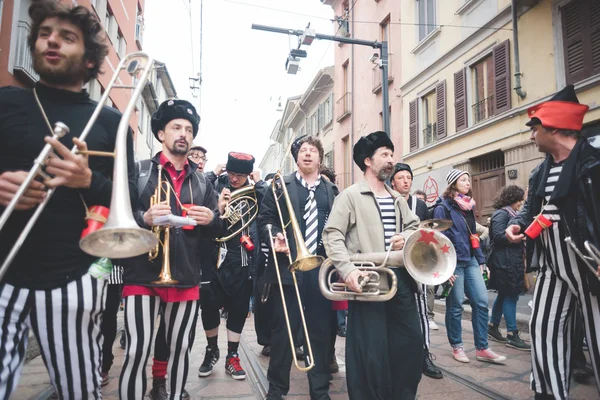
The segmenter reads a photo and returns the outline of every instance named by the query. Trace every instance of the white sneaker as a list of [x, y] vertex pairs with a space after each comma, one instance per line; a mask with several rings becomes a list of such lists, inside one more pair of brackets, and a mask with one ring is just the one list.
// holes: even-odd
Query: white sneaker
[[429, 327], [429, 329], [432, 330], [439, 330], [439, 326], [434, 322], [436, 321], [430, 320], [428, 321]]

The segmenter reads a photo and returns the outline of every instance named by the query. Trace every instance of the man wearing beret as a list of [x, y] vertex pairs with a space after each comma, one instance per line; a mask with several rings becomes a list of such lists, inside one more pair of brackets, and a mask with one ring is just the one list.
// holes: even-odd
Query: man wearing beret
[[[241, 366], [238, 352], [240, 337], [247, 318], [253, 285], [256, 263], [259, 258], [259, 239], [255, 220], [250, 225], [232, 238], [220, 244], [217, 266], [218, 270], [212, 277], [209, 287], [210, 299], [203, 301], [201, 316], [208, 344], [206, 348], [205, 357], [198, 371], [199, 377], [206, 377], [212, 374], [213, 368], [220, 356], [218, 345], [218, 333], [220, 322], [219, 310], [224, 307], [228, 314], [227, 321], [228, 350], [225, 362], [226, 373], [236, 380], [246, 380], [246, 373]], [[220, 213], [223, 214], [228, 201], [232, 198], [232, 192], [251, 185], [248, 177], [252, 173], [255, 159], [252, 155], [239, 152], [229, 152], [226, 167], [227, 173], [218, 175], [211, 172], [206, 174], [207, 179], [213, 183], [217, 191], [226, 202], [219, 204]], [[256, 208], [260, 203], [267, 184], [259, 181], [254, 187], [257, 200]], [[237, 232], [242, 225], [242, 220], [230, 227], [228, 233]], [[249, 211], [245, 207], [242, 211]], [[248, 213], [253, 214], [255, 210]]]
[[[168, 376], [166, 387], [169, 399], [180, 399], [184, 390], [189, 364], [188, 354], [192, 344], [190, 332], [195, 330], [199, 303], [200, 261], [197, 249], [203, 238], [214, 238], [222, 235], [226, 228], [225, 222], [218, 217], [218, 200], [211, 184], [200, 174], [196, 173], [197, 165], [187, 159], [187, 153], [198, 130], [199, 117], [195, 109], [189, 102], [182, 100], [168, 100], [161, 104], [152, 117], [151, 125], [154, 136], [162, 143], [162, 151], [156, 154], [152, 160], [141, 161], [138, 196], [133, 208], [134, 216], [141, 227], [151, 230], [156, 218], [170, 215], [181, 216], [184, 203], [187, 208], [187, 216], [195, 221], [197, 225], [191, 229], [180, 227], [170, 227], [170, 239], [168, 243], [170, 251], [170, 265], [173, 282], [166, 284], [157, 283], [162, 268], [165, 247], [161, 244], [157, 258], [150, 260], [147, 254], [124, 260], [123, 293], [125, 300], [125, 328], [127, 336], [127, 345], [125, 359], [120, 379], [120, 398], [139, 399], [144, 397], [146, 390], [146, 364], [149, 354], [159, 308], [162, 308], [165, 329], [161, 333], [169, 347], [168, 365], [165, 372]], [[150, 200], [157, 186], [159, 172], [163, 182], [171, 188], [170, 207], [163, 202], [150, 206]], [[166, 398], [164, 391], [152, 390], [152, 398]], [[165, 239], [161, 233], [161, 243]]]
[[[293, 261], [297, 258], [298, 252], [291, 224], [282, 228], [274, 194], [270, 189], [265, 196], [259, 216], [259, 228], [264, 242], [269, 244], [271, 256], [276, 251], [282, 285], [281, 289], [272, 256], [267, 271], [267, 280], [275, 286], [271, 289], [274, 324], [272, 332], [271, 355], [267, 376], [269, 383], [267, 400], [281, 400], [290, 390], [290, 374], [293, 358], [292, 349], [284, 313], [284, 306], [288, 312], [292, 336], [295, 338], [302, 329], [299, 304], [293, 276], [289, 269], [289, 253]], [[303, 240], [310, 254], [327, 257], [323, 246], [322, 233], [337, 193], [337, 188], [320, 174], [320, 168], [324, 152], [321, 141], [317, 137], [307, 135], [296, 139], [291, 146], [291, 153], [299, 170], [284, 177], [279, 183], [286, 185], [293, 211], [303, 235], [297, 240]], [[314, 360], [308, 360], [308, 350], [305, 342], [304, 349], [305, 361], [314, 361], [314, 367], [307, 372], [311, 400], [329, 400], [330, 364], [332, 360], [331, 330], [333, 329], [331, 301], [325, 298], [319, 290], [319, 267], [309, 271], [295, 273], [299, 293], [301, 297], [308, 334], [304, 339], [310, 342]], [[290, 217], [285, 199], [280, 195], [278, 201], [283, 221], [289, 221]], [[268, 225], [271, 226], [274, 242], [270, 241]], [[284, 228], [288, 241], [284, 240]]]
[[[423, 340], [415, 296], [417, 285], [404, 268], [394, 268], [398, 286], [396, 295], [387, 302], [349, 301], [349, 306], [346, 349], [346, 369], [349, 398], [353, 400], [374, 399], [415, 399], [421, 375], [421, 367], [423, 360]], [[327, 254], [350, 289], [361, 293], [360, 280], [368, 275], [356, 267], [350, 260], [350, 255], [358, 253], [385, 252], [389, 249], [401, 250], [407, 237], [418, 228], [419, 218], [410, 210], [405, 199], [384, 183], [391, 177], [394, 170], [393, 157], [394, 146], [386, 133], [379, 131], [360, 138], [353, 148], [353, 158], [364, 174], [364, 179], [344, 190], [337, 198], [324, 231], [324, 243]]]
[[[427, 376], [436, 379], [442, 379], [443, 375], [440, 369], [435, 366], [433, 362], [431, 353], [429, 352], [430, 346], [430, 330], [437, 330], [439, 329], [433, 318], [434, 318], [433, 308], [434, 304], [434, 287], [421, 284], [421, 293], [416, 293], [416, 298], [420, 316], [424, 347], [423, 373]], [[397, 163], [394, 167], [394, 171], [391, 180], [391, 187], [406, 199], [408, 206], [414, 214], [418, 216], [421, 221], [429, 219], [429, 212], [426, 204], [414, 195], [410, 195], [413, 179], [413, 173], [410, 165], [403, 163]]]
[[[530, 176], [526, 205], [511, 221], [506, 231], [507, 238], [516, 244], [526, 239], [527, 265], [531, 267], [535, 260], [539, 269], [533, 300], [533, 306], [530, 324], [532, 364], [531, 385], [537, 399], [568, 399], [571, 370], [572, 334], [574, 315], [577, 307], [581, 307], [591, 362], [593, 367], [597, 386], [600, 393], [600, 270], [596, 261], [584, 261], [565, 240], [568, 236], [579, 252], [587, 255], [585, 242], [600, 249], [600, 152], [581, 133], [584, 116], [589, 107], [578, 102], [573, 85], [568, 85], [549, 100], [528, 109], [530, 121], [526, 124], [531, 128], [531, 139], [546, 156], [545, 160], [533, 170]], [[537, 227], [537, 234], [531, 233]]]

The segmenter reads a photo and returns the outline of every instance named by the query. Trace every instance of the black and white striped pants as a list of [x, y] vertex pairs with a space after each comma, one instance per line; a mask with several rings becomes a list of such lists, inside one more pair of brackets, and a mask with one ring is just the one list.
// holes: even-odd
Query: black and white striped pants
[[541, 268], [536, 283], [530, 327], [532, 351], [532, 363], [531, 388], [537, 393], [551, 395], [558, 399], [568, 398], [571, 363], [572, 341], [576, 307], [581, 308], [589, 351], [599, 393], [600, 391], [600, 298], [591, 294], [586, 278], [582, 276], [577, 264], [578, 260], [566, 243], [558, 230], [557, 224], [552, 224], [553, 236], [544, 231], [544, 237], [549, 245], [546, 252], [547, 256], [542, 255], [540, 262]]
[[101, 319], [105, 301], [106, 281], [96, 279], [87, 274], [63, 287], [50, 290], [33, 290], [15, 287], [5, 283], [0, 284], [0, 399], [8, 399], [12, 392], [16, 389], [24, 361], [29, 329], [32, 329], [39, 343], [44, 362], [48, 370], [52, 384], [60, 399], [101, 399], [100, 382], [100, 374], [103, 337], [101, 333]]
[[[143, 400], [147, 388], [146, 375], [146, 367], [150, 353], [159, 309], [161, 302], [160, 297], [155, 296], [136, 295], [125, 297], [125, 329], [127, 337], [127, 345], [124, 364], [121, 373], [119, 387], [120, 398], [125, 400]], [[167, 368], [168, 377], [167, 386], [171, 399], [179, 399], [184, 388], [189, 370], [189, 353], [194, 335], [190, 333], [195, 329], [200, 301], [194, 301], [164, 303], [163, 317], [165, 324], [166, 342], [169, 346], [169, 356]]]
[[423, 336], [424, 349], [428, 354], [430, 347], [430, 334], [428, 313], [427, 300], [427, 286], [423, 284], [420, 284], [422, 293], [415, 293], [415, 296], [419, 313], [419, 317]]

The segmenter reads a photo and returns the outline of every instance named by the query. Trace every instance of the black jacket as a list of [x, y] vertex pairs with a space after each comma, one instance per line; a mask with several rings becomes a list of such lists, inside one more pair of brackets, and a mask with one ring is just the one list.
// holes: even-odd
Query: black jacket
[[[214, 216], [212, 223], [206, 226], [197, 226], [192, 230], [184, 230], [180, 228], [170, 228], [170, 263], [172, 278], [180, 282], [174, 287], [193, 287], [199, 285], [201, 277], [200, 250], [203, 238], [212, 238], [222, 236], [226, 228], [226, 223], [219, 216], [216, 193], [209, 181], [198, 176], [195, 165], [191, 164], [186, 171], [186, 176], [182, 185], [180, 196], [181, 203], [192, 203], [199, 206], [203, 206], [213, 210]], [[157, 258], [151, 262], [148, 258], [148, 254], [143, 254], [137, 257], [123, 260], [124, 272], [123, 278], [124, 284], [147, 286], [158, 286], [150, 282], [157, 280], [163, 264], [163, 253], [162, 246]], [[154, 194], [158, 179], [158, 172], [157, 168], [160, 158], [160, 151], [152, 160], [152, 167], [150, 177], [133, 208], [135, 218], [139, 225], [147, 229], [152, 229], [143, 221], [143, 215], [150, 207], [150, 198]], [[181, 215], [181, 210], [176, 200], [175, 193], [171, 193], [170, 203], [173, 215]], [[163, 170], [163, 178], [172, 183], [169, 173]]]
[[[87, 189], [72, 189], [65, 186], [57, 188], [26, 240], [3, 280], [15, 286], [33, 289], [51, 289], [63, 286], [87, 273], [91, 264], [96, 258], [82, 251], [79, 246], [80, 236], [86, 224], [84, 219], [86, 212], [82, 198], [88, 206], [99, 205], [109, 207], [112, 193], [112, 177], [114, 160], [110, 157], [89, 156], [89, 166], [92, 171], [91, 186]], [[29, 171], [45, 144], [44, 139], [50, 132], [31, 90], [13, 87], [1, 87], [0, 95], [0, 173], [20, 170]], [[80, 135], [97, 105], [85, 91], [75, 92], [50, 88], [38, 82], [36, 88], [40, 101], [51, 124], [61, 121], [71, 129], [60, 141], [70, 149], [73, 145], [72, 139]], [[104, 106], [86, 139], [88, 150], [114, 152], [116, 135], [121, 116], [118, 110]], [[0, 260], [3, 261], [34, 210], [14, 212], [0, 234]], [[137, 197], [132, 134], [127, 136], [127, 149], [120, 150], [126, 152], [129, 177], [129, 188], [132, 200]]]
[[407, 201], [408, 205], [411, 210], [413, 209], [413, 204], [411, 203], [415, 200], [417, 201], [415, 214], [418, 216], [421, 222], [430, 219], [430, 215], [429, 210], [425, 202], [424, 202], [413, 195], [410, 195]]
[[501, 293], [512, 295], [520, 294], [524, 289], [524, 262], [523, 243], [518, 244], [510, 243], [506, 237], [505, 232], [511, 218], [509, 212], [504, 209], [497, 209], [492, 216], [489, 233], [491, 246], [491, 250], [488, 259], [487, 264], [490, 269], [491, 275], [490, 286], [496, 289]]
[[[588, 139], [581, 137], [565, 161], [554, 191], [549, 202], [556, 205], [559, 209], [561, 214], [560, 228], [567, 230], [566, 235], [570, 235], [579, 249], [585, 252], [584, 243], [586, 239], [597, 246], [600, 246], [600, 151], [589, 144]], [[547, 156], [545, 160], [532, 171], [529, 181], [529, 190], [526, 205], [510, 223], [520, 225], [522, 233], [540, 212], [545, 194], [545, 185], [551, 164], [551, 156]], [[528, 238], [526, 242], [527, 264], [530, 270], [536, 267], [538, 256], [542, 250], [541, 236], [534, 240]], [[584, 271], [583, 275], [587, 277], [592, 291], [600, 295], [600, 284], [597, 279], [585, 265], [578, 259], [580, 270]]]
[[[272, 191], [268, 190], [262, 202], [258, 218], [258, 225], [262, 241], [271, 245], [268, 231], [265, 227], [271, 223], [273, 238], [277, 233], [282, 232], [280, 219], [278, 214], [274, 196]], [[301, 233], [305, 231], [304, 219], [302, 218], [303, 212], [300, 205], [300, 197], [297, 190], [295, 172], [284, 177], [284, 181], [293, 207], [293, 211], [298, 221]], [[283, 285], [293, 285], [293, 279], [291, 274], [288, 269], [289, 263], [288, 255], [283, 254], [278, 254], [278, 263]], [[336, 186], [327, 180], [323, 179], [320, 184], [325, 186], [328, 202], [328, 210], [330, 211], [333, 205], [334, 200], [339, 191]], [[298, 255], [291, 224], [289, 224], [286, 230], [286, 234], [288, 238], [291, 256], [294, 261]], [[266, 273], [266, 281], [270, 283], [278, 283], [274, 266], [273, 257], [268, 257], [269, 263]], [[289, 221], [289, 214], [283, 196], [279, 196], [279, 204], [283, 214], [283, 221]], [[296, 273], [298, 284], [302, 283], [303, 273]], [[270, 251], [269, 255], [272, 255], [272, 251], [270, 246]], [[318, 245], [322, 249], [322, 242]], [[299, 240], [303, 240], [302, 236]]]

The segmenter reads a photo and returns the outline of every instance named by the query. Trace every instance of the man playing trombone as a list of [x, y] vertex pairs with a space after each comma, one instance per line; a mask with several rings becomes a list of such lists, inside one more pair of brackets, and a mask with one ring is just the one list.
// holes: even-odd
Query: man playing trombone
[[[302, 136], [292, 144], [291, 153], [298, 167], [297, 171], [272, 184], [285, 184], [293, 209], [289, 210], [282, 195], [279, 199], [279, 204], [282, 211], [284, 221], [289, 221], [291, 211], [297, 218], [302, 237], [294, 238], [295, 233], [290, 223], [286, 230], [288, 249], [282, 228], [273, 190], [268, 190], [261, 207], [259, 218], [259, 227], [263, 241], [273, 246], [276, 252], [283, 253], [291, 252], [291, 260], [296, 260], [297, 256], [296, 240], [303, 241], [311, 254], [325, 256], [321, 235], [335, 198], [334, 184], [320, 177], [319, 171], [324, 152], [320, 140], [312, 136]], [[331, 358], [331, 302], [320, 293], [318, 282], [318, 268], [306, 272], [296, 273], [308, 334], [303, 340], [309, 341], [313, 350], [314, 360], [305, 360], [315, 364], [308, 372], [311, 399], [329, 399], [329, 381], [331, 377], [329, 366]], [[286, 325], [284, 306], [279, 289], [273, 286], [270, 293], [274, 314], [270, 359], [267, 377], [269, 384], [267, 399], [273, 400], [280, 399], [289, 392], [290, 372], [294, 349], [291, 345]], [[279, 265], [286, 305], [292, 332], [291, 336], [295, 338], [301, 328], [300, 310], [292, 275], [288, 270], [289, 264], [288, 257], [279, 256], [275, 265], [272, 256], [268, 273], [268, 282], [277, 285], [275, 266]], [[271, 243], [267, 226], [272, 227], [272, 234], [275, 240]], [[309, 354], [306, 343], [304, 343], [305, 359]]]
[[[371, 302], [349, 301], [346, 347], [346, 375], [350, 400], [377, 399], [415, 399], [421, 375], [423, 359], [423, 345], [417, 305], [415, 301], [416, 283], [404, 268], [393, 268], [397, 278], [397, 291], [394, 297], [386, 302]], [[379, 131], [359, 139], [353, 150], [353, 159], [364, 173], [364, 179], [343, 191], [337, 198], [323, 234], [326, 252], [347, 285], [352, 291], [361, 292], [361, 281], [368, 275], [350, 261], [350, 255], [358, 253], [372, 253], [403, 249], [405, 239], [418, 227], [419, 219], [409, 208], [404, 198], [384, 183], [394, 172], [393, 156], [394, 146], [386, 133]]]
[[[217, 196], [211, 185], [202, 174], [196, 173], [197, 165], [187, 159], [188, 149], [197, 133], [200, 118], [192, 104], [184, 100], [166, 100], [153, 115], [151, 125], [154, 135], [162, 144], [162, 152], [157, 153], [152, 160], [143, 161], [139, 172], [147, 177], [139, 189], [139, 196], [133, 207], [135, 217], [139, 225], [148, 229], [154, 229], [160, 240], [158, 248], [147, 254], [124, 260], [123, 295], [125, 299], [125, 328], [127, 336], [126, 355], [120, 379], [120, 399], [142, 399], [146, 390], [146, 364], [152, 343], [159, 307], [163, 307], [164, 333], [169, 352], [167, 369], [168, 379], [166, 387], [170, 399], [181, 399], [189, 368], [189, 354], [199, 308], [200, 256], [198, 249], [204, 238], [214, 238], [224, 233], [227, 224], [218, 217]], [[175, 222], [167, 222], [164, 229], [156, 229], [159, 219], [180, 216], [184, 213], [198, 225], [176, 226]], [[153, 398], [165, 398], [157, 393], [153, 392]]]
[[[28, 40], [35, 70], [41, 77], [32, 90], [10, 87], [0, 88], [0, 202], [3, 211], [15, 195], [46, 142], [52, 144], [57, 155], [45, 162], [45, 182], [34, 180], [25, 192], [0, 235], [0, 258], [3, 262], [35, 209], [46, 197], [48, 188], [56, 188], [53, 197], [41, 214], [0, 284], [0, 399], [7, 399], [16, 388], [23, 364], [30, 328], [36, 336], [53, 386], [61, 399], [100, 398], [100, 376], [102, 337], [100, 333], [100, 322], [105, 299], [107, 273], [97, 274], [93, 264], [95, 258], [83, 252], [78, 244], [85, 225], [86, 205], [109, 206], [112, 191], [113, 159], [74, 154], [70, 150], [74, 143], [80, 151], [91, 150], [113, 152], [121, 114], [113, 108], [103, 107], [85, 142], [77, 140], [98, 104], [90, 98], [82, 85], [98, 76], [103, 61], [108, 52], [104, 30], [96, 15], [83, 6], [72, 7], [53, 1], [36, 1], [29, 9], [31, 28]], [[126, 149], [131, 182], [135, 182], [132, 138], [129, 134]], [[51, 139], [53, 126], [60, 121], [71, 129], [60, 141]], [[135, 183], [130, 191], [135, 196]]]
[[600, 258], [582, 260], [581, 255], [589, 256], [585, 245], [600, 247], [600, 153], [581, 132], [584, 116], [589, 107], [578, 102], [573, 85], [568, 85], [549, 100], [528, 109], [529, 122], [525, 124], [531, 128], [531, 139], [547, 157], [530, 175], [526, 205], [511, 221], [506, 231], [507, 238], [517, 244], [526, 239], [527, 265], [531, 268], [534, 262], [540, 269], [535, 287], [530, 325], [532, 362], [531, 387], [537, 399], [568, 399], [571, 370], [572, 333], [575, 307], [581, 307], [590, 357], [596, 379], [596, 384], [600, 393], [600, 272]]

